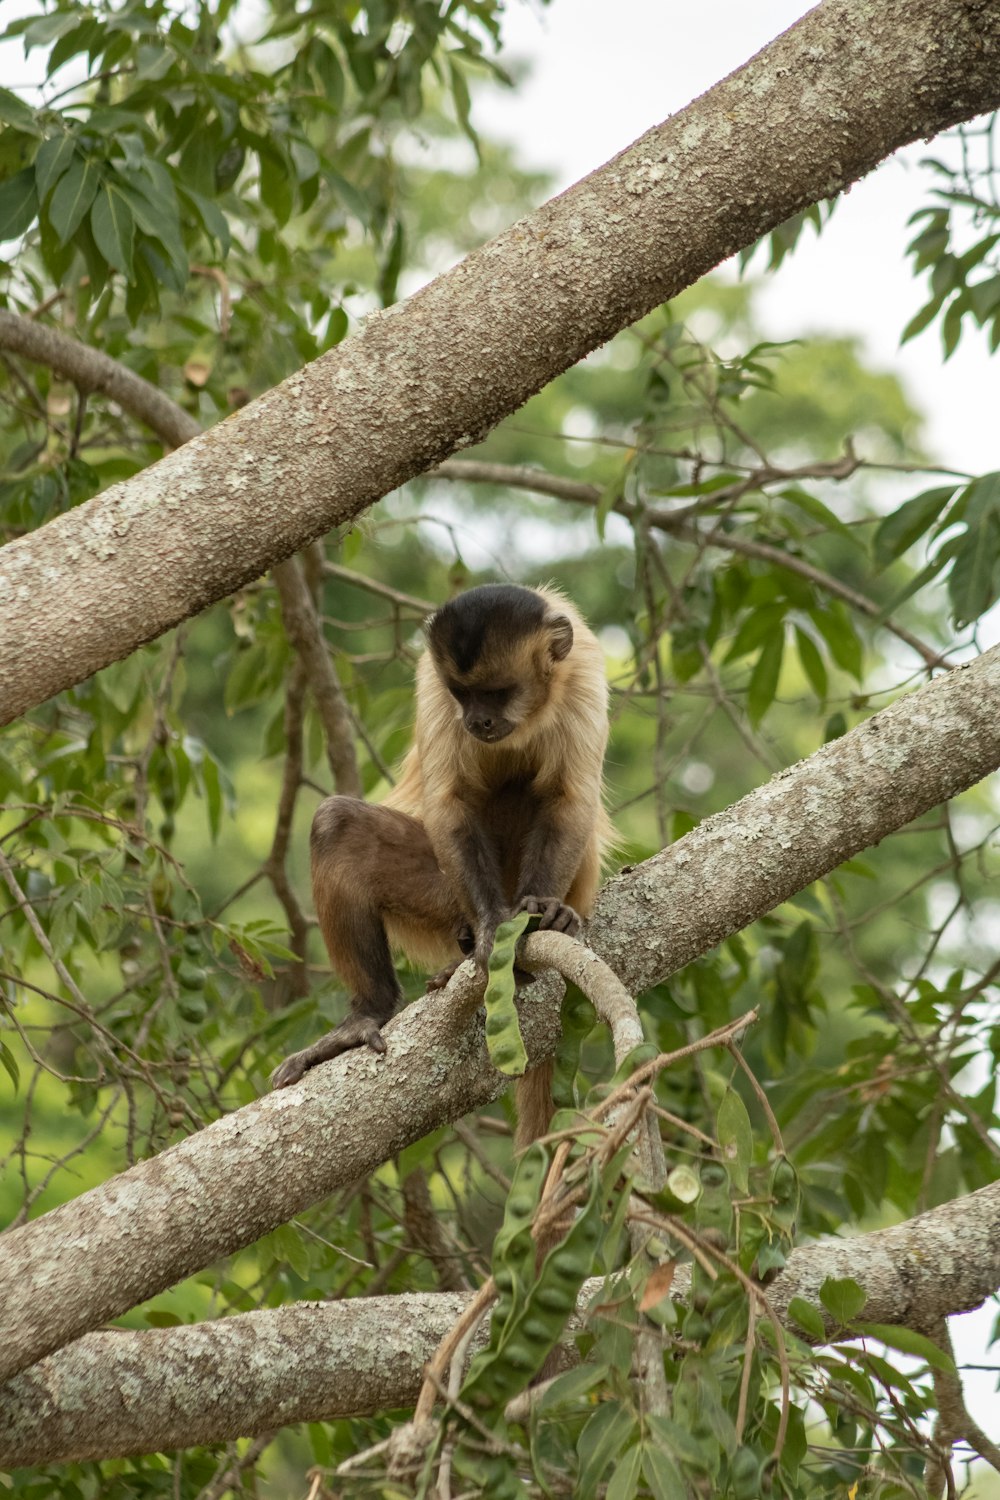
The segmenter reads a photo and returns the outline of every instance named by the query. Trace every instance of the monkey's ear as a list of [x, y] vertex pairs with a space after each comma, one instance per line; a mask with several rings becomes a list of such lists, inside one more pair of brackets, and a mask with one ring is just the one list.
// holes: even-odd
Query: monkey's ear
[[550, 652], [553, 660], [564, 660], [568, 655], [572, 647], [574, 635], [572, 625], [569, 619], [562, 615], [549, 616], [546, 622], [550, 639]]

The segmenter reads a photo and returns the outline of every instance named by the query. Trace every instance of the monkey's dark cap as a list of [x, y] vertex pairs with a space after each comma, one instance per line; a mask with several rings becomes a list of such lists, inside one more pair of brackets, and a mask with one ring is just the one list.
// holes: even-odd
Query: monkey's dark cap
[[441, 607], [428, 622], [427, 631], [432, 650], [437, 656], [449, 658], [459, 672], [464, 674], [473, 671], [485, 651], [494, 652], [538, 632], [547, 612], [546, 602], [532, 590], [514, 585], [484, 585], [465, 592]]

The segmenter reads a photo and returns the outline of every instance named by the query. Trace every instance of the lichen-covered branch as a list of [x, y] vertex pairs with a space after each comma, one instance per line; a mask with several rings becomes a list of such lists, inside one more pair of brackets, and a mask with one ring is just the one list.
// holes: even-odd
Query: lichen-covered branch
[[[169, 1330], [94, 1332], [0, 1386], [0, 1464], [13, 1465], [107, 1457], [218, 1442], [264, 1432], [295, 1422], [361, 1415], [414, 1404], [425, 1364], [474, 1294], [436, 1293], [363, 1298], [331, 1303], [302, 1303]], [[801, 1296], [818, 1306], [818, 1289], [827, 1276], [854, 1278], [867, 1294], [863, 1320], [929, 1330], [943, 1315], [980, 1305], [1000, 1284], [1000, 1184], [995, 1184], [894, 1227], [858, 1237], [799, 1247], [767, 1291], [770, 1304], [783, 1317], [793, 1296]], [[583, 1310], [603, 1284], [596, 1280], [585, 1284], [579, 1306]], [[483, 1324], [469, 1352], [473, 1354], [488, 1334]], [[683, 1296], [684, 1274], [680, 1268], [672, 1291]], [[826, 1319], [830, 1335], [845, 1336]]]
[[[498, 1096], [508, 1084], [489, 1064], [477, 987], [466, 964], [443, 995], [420, 1000], [389, 1025], [387, 1055], [355, 1052], [308, 1073], [299, 1084], [247, 1106], [146, 1162], [0, 1238], [0, 1378], [4, 1378], [220, 1257], [243, 1247], [340, 1186], [363, 1177], [408, 1143]], [[589, 943], [636, 995], [851, 857], [1000, 766], [1000, 647], [924, 686], [696, 828], [676, 845], [618, 877], [604, 889], [588, 931]], [[543, 976], [526, 993], [521, 1003], [522, 1030], [532, 1065], [553, 1054], [560, 1029], [555, 989]]]
[[508, 230], [405, 302], [368, 321], [363, 331], [160, 462], [0, 551], [0, 722], [6, 722], [238, 588], [328, 529], [352, 519], [381, 495], [479, 438], [553, 378], [623, 328], [810, 203], [836, 194], [897, 148], [1000, 105], [1000, 9], [990, 0], [825, 0], [749, 62], [584, 180]]

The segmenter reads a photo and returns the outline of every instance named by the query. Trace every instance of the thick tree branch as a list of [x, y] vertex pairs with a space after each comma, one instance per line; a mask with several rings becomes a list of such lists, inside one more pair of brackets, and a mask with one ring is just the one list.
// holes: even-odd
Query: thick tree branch
[[[0, 1378], [5, 1378], [207, 1264], [252, 1242], [338, 1187], [364, 1176], [408, 1143], [498, 1096], [508, 1083], [488, 1063], [478, 991], [464, 966], [443, 996], [418, 1001], [389, 1027], [387, 1054], [353, 1053], [308, 1073], [298, 1085], [259, 1100], [99, 1187], [0, 1238]], [[1000, 647], [922, 687], [692, 831], [676, 845], [615, 879], [603, 892], [587, 935], [633, 995], [679, 968], [852, 856], [983, 777], [1000, 765]], [[554, 984], [541, 977], [524, 996], [520, 1010], [529, 1060], [535, 1064], [554, 1052], [559, 1028]]]
[[243, 585], [335, 524], [348, 521], [385, 492], [477, 439], [562, 370], [799, 209], [861, 177], [894, 149], [1000, 105], [1000, 9], [990, 0], [826, 0], [739, 70], [601, 168], [394, 309], [369, 320], [364, 331], [145, 472], [2, 549], [0, 560], [0, 723], [7, 721]]
[[[473, 1295], [438, 1293], [352, 1299], [348, 1302], [310, 1303], [238, 1315], [210, 1323], [164, 1330], [91, 1333], [0, 1387], [0, 1463], [9, 1465], [101, 1458], [223, 1441], [307, 1420], [330, 1420], [414, 1404], [426, 1362]], [[799, 1247], [767, 1291], [769, 1302], [783, 1318], [793, 1296], [803, 1296], [819, 1307], [819, 1288], [827, 1276], [855, 1278], [868, 1295], [862, 1319], [928, 1331], [947, 1314], [979, 1306], [1000, 1284], [1000, 1184], [995, 1184], [894, 1227], [855, 1238]], [[579, 1305], [583, 1309], [603, 1283], [588, 1282]], [[485, 1340], [489, 1328], [483, 1324], [469, 1354]], [[683, 1267], [675, 1280], [674, 1295], [682, 1294]], [[829, 1335], [845, 1336], [826, 1319]]]

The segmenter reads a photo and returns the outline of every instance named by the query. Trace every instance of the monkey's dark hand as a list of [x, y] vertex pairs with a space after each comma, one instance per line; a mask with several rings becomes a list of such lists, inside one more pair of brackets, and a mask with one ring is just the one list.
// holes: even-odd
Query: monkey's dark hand
[[540, 915], [539, 930], [550, 930], [563, 932], [570, 936], [574, 936], [580, 931], [581, 919], [579, 915], [572, 907], [553, 897], [549, 898], [527, 895], [520, 902], [518, 910]]
[[311, 1046], [288, 1057], [271, 1075], [272, 1089], [280, 1089], [296, 1083], [310, 1069], [345, 1052], [365, 1045], [378, 1053], [386, 1053], [386, 1043], [375, 1020], [365, 1014], [355, 1014], [345, 1019], [342, 1023]]
[[444, 988], [464, 961], [464, 956], [447, 965], [426, 980], [426, 989], [428, 993]]

